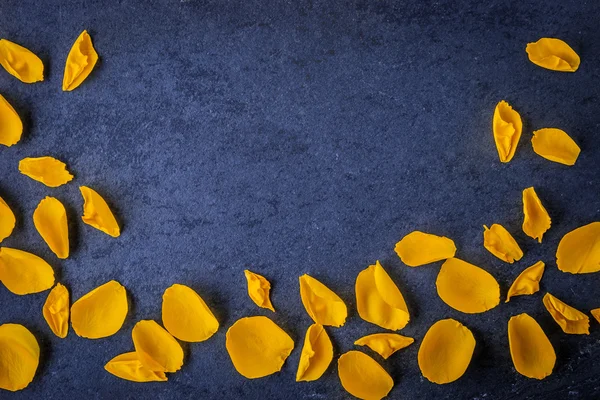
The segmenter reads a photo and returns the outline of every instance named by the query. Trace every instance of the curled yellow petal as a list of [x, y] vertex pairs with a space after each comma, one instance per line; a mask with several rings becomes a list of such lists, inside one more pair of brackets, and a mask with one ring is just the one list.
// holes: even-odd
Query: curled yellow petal
[[419, 266], [454, 257], [456, 250], [455, 244], [451, 239], [417, 231], [408, 234], [397, 243], [395, 247], [395, 251], [404, 264], [413, 267]]
[[522, 227], [523, 231], [529, 236], [537, 240], [541, 244], [543, 235], [551, 226], [551, 219], [532, 186], [523, 190], [522, 198], [523, 202], [524, 221]]
[[511, 357], [516, 370], [521, 374], [529, 378], [542, 379], [551, 374], [555, 364], [556, 358], [554, 348], [538, 323], [532, 317], [525, 313], [511, 317], [508, 323], [508, 337]]
[[510, 298], [514, 296], [534, 294], [539, 291], [539, 282], [541, 279], [544, 272], [545, 266], [544, 262], [538, 260], [538, 262], [522, 271], [508, 290], [506, 302], [509, 302]]
[[75, 333], [79, 336], [91, 339], [97, 339], [113, 335], [121, 328], [128, 312], [128, 306], [126, 290], [119, 282], [112, 280], [100, 286], [84, 295], [73, 304], [71, 308], [71, 322]]
[[541, 67], [551, 70], [563, 72], [574, 72], [578, 69], [580, 62], [580, 58], [576, 52], [566, 43], [560, 39], [552, 38], [541, 38], [536, 42], [527, 44], [526, 51], [531, 62]]
[[69, 256], [69, 243], [67, 219], [66, 211], [64, 206], [57, 198], [46, 196], [39, 204], [33, 214], [33, 218], [34, 224], [38, 232], [42, 237], [52, 251], [59, 258], [64, 259]]
[[226, 348], [236, 370], [245, 377], [251, 379], [264, 377], [280, 371], [285, 361], [295, 346], [292, 338], [268, 317], [260, 316], [240, 318], [229, 329], [226, 334]]
[[0, 63], [8, 73], [25, 83], [34, 83], [43, 80], [44, 65], [40, 58], [28, 49], [5, 39], [0, 39]]
[[144, 366], [152, 371], [169, 372], [176, 372], [182, 367], [184, 355], [182, 347], [173, 336], [153, 320], [142, 320], [135, 325], [132, 331], [132, 335], [133, 341], [137, 355], [140, 361]]
[[14, 214], [6, 202], [0, 197], [0, 243], [9, 236], [12, 232], [14, 228], [16, 221]]
[[219, 328], [219, 323], [209, 308], [201, 297], [192, 289], [187, 286], [179, 284], [175, 284], [166, 289], [163, 295], [162, 312], [162, 320], [165, 327], [173, 336], [183, 341], [190, 342], [199, 342], [204, 341], [211, 337]]
[[579, 147], [571, 137], [567, 133], [562, 130], [554, 128], [545, 128], [533, 132], [533, 136], [531, 140], [534, 152], [542, 157], [555, 162], [570, 166], [574, 165], [581, 151]]
[[592, 309], [590, 312], [595, 319], [600, 323], [600, 308], [595, 308], [597, 309]]
[[83, 222], [113, 237], [118, 237], [120, 234], [120, 228], [113, 214], [105, 200], [94, 190], [85, 186], [81, 186], [80, 189], [84, 202], [82, 218]]
[[357, 305], [357, 309], [360, 317], [364, 320], [390, 330], [398, 330], [404, 328], [410, 319], [409, 312], [403, 296], [398, 288], [378, 261], [375, 264], [370, 266], [358, 274], [355, 286]]
[[137, 382], [167, 381], [167, 378], [164, 372], [160, 371], [153, 371], [148, 368], [140, 361], [136, 352], [130, 352], [128, 353], [120, 354], [109, 361], [104, 367], [106, 371], [122, 379]]
[[23, 174], [35, 180], [44, 184], [49, 187], [58, 187], [69, 182], [73, 179], [73, 175], [67, 170], [65, 163], [52, 157], [44, 156], [46, 157], [30, 158], [24, 158], [19, 163], [19, 171]]
[[484, 247], [491, 253], [498, 258], [504, 261], [512, 264], [514, 261], [518, 261], [523, 257], [523, 253], [516, 241], [508, 231], [501, 225], [497, 224], [493, 224], [490, 229], [484, 225]]
[[493, 134], [499, 157], [501, 162], [506, 163], [512, 159], [515, 153], [522, 131], [522, 123], [520, 115], [505, 101], [500, 101], [496, 106], [493, 118]]
[[68, 331], [68, 325], [70, 309], [68, 289], [59, 282], [50, 292], [43, 306], [43, 316], [53, 333], [60, 338], [66, 338]]
[[304, 343], [301, 354], [296, 376], [296, 381], [313, 381], [319, 379], [327, 369], [333, 358], [333, 348], [332, 343], [324, 327], [319, 324], [313, 324], [307, 330]]
[[418, 352], [418, 363], [423, 376], [433, 383], [444, 384], [452, 382], [460, 378], [465, 372], [471, 360], [476, 343], [472, 333], [468, 328], [459, 322], [453, 319], [445, 319], [437, 322], [431, 326], [425, 335]]
[[0, 326], [0, 388], [11, 391], [17, 391], [23, 389], [28, 386], [33, 379], [39, 363], [40, 349], [37, 340], [29, 330], [23, 326], [18, 324], [4, 324]]
[[436, 281], [437, 292], [441, 299], [449, 306], [459, 311], [466, 313], [482, 313], [495, 307], [499, 304], [500, 298], [500, 291], [499, 284], [493, 276], [484, 270], [476, 266], [456, 258], [451, 258], [444, 263], [441, 268]]
[[600, 222], [595, 222], [590, 224], [580, 227], [566, 234], [561, 240], [558, 246], [556, 256], [558, 269], [564, 272], [568, 272], [573, 274], [590, 273], [600, 271]]
[[98, 55], [93, 46], [90, 36], [86, 30], [84, 30], [75, 41], [67, 57], [64, 73], [63, 83], [62, 87], [63, 91], [71, 91], [78, 87], [88, 76], [93, 69], [98, 59]]
[[344, 325], [347, 315], [347, 307], [341, 298], [330, 289], [316, 279], [306, 274], [299, 278], [301, 299], [304, 306], [310, 317], [317, 323], [323, 325], [328, 325], [338, 327]]
[[0, 94], [0, 144], [9, 147], [17, 143], [21, 138], [23, 130], [23, 125], [21, 119], [17, 113], [7, 100]]
[[354, 342], [355, 345], [367, 346], [372, 350], [376, 352], [385, 359], [389, 357], [395, 352], [408, 346], [414, 342], [413, 338], [391, 333], [380, 333], [378, 334], [374, 334], [362, 337]]
[[245, 276], [247, 281], [248, 291], [248, 295], [257, 306], [268, 309], [274, 312], [276, 312], [271, 302], [270, 297], [270, 290], [271, 286], [269, 281], [261, 275], [252, 272], [248, 270], [244, 270]]
[[346, 391], [356, 398], [367, 400], [378, 400], [387, 396], [393, 387], [394, 383], [391, 377], [384, 368], [371, 357], [359, 351], [349, 351], [339, 357], [338, 364], [338, 374], [342, 385]]
[[22, 295], [40, 292], [51, 288], [54, 284], [54, 272], [51, 266], [41, 258], [33, 254], [23, 251], [5, 247], [0, 248], [0, 279], [10, 292], [15, 294]]
[[549, 293], [546, 293], [543, 299], [543, 303], [548, 312], [549, 312], [557, 324], [562, 328], [563, 332], [570, 334], [589, 334], [589, 317], [585, 314], [563, 302]]

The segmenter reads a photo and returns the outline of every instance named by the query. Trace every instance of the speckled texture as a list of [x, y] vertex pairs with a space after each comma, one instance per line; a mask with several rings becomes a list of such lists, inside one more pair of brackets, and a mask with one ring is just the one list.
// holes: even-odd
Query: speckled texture
[[[33, 331], [43, 348], [40, 369], [27, 390], [5, 397], [19, 399], [173, 399], [177, 398], [334, 399], [347, 397], [339, 383], [334, 362], [321, 380], [311, 383], [293, 382], [305, 331], [312, 322], [301, 306], [297, 277], [308, 272], [336, 290], [350, 307], [347, 326], [330, 330], [336, 354], [353, 348], [354, 339], [381, 330], [357, 318], [352, 285], [358, 272], [379, 259], [402, 290], [412, 314], [411, 323], [400, 333], [417, 338], [415, 344], [382, 362], [396, 382], [391, 398], [429, 399], [592, 398], [600, 396], [600, 326], [593, 321], [590, 336], [564, 335], [545, 310], [540, 299], [546, 290], [583, 311], [600, 306], [600, 289], [596, 275], [574, 276], [558, 272], [553, 257], [560, 237], [575, 227], [600, 219], [600, 26], [598, 1], [404, 1], [195, 1], [58, 1], [4, 0], [0, 14], [0, 35], [32, 49], [46, 62], [46, 82], [27, 86], [0, 70], [0, 90], [23, 117], [27, 132], [18, 146], [0, 149], [0, 194], [15, 209], [18, 221], [15, 233], [2, 244], [34, 252], [50, 262], [75, 299], [112, 278], [127, 286], [132, 308], [122, 330], [110, 338], [90, 342], [70, 332], [66, 340], [53, 337], [40, 312], [47, 293], [18, 297], [0, 287], [0, 322], [21, 322]], [[133, 349], [130, 333], [136, 320], [160, 317], [162, 291], [175, 282], [191, 285], [204, 297], [223, 326], [209, 341], [185, 346], [185, 366], [165, 383], [136, 384], [120, 380], [102, 370], [111, 357]], [[459, 257], [486, 268], [500, 280], [503, 296], [517, 273], [539, 259], [548, 263], [540, 294], [515, 299], [481, 315], [464, 315], [447, 307], [435, 293], [435, 278], [440, 264], [414, 269], [403, 266], [392, 248], [403, 235], [417, 228], [455, 238]], [[236, 373], [225, 351], [225, 332], [240, 316], [269, 315], [295, 339], [296, 347], [280, 374], [250, 382]], [[439, 387], [421, 378], [416, 356], [421, 339], [433, 321], [452, 316], [472, 329], [477, 342], [474, 358], [465, 375], [455, 383]], [[554, 374], [540, 383], [515, 373], [508, 350], [506, 327], [509, 316], [526, 311], [541, 322], [559, 356]], [[71, 223], [72, 257], [62, 262], [50, 252], [34, 229], [31, 217], [38, 201], [49, 194], [65, 202]], [[512, 163], [500, 164], [490, 130], [493, 108], [500, 99], [508, 100], [524, 118], [524, 133]], [[524, 45], [543, 36], [561, 37], [581, 55], [581, 68], [574, 74], [555, 73], [529, 63]], [[63, 65], [71, 44], [85, 27], [91, 34], [101, 62], [82, 86], [70, 94], [61, 92]], [[529, 143], [533, 129], [556, 126], [570, 133], [583, 149], [576, 166], [568, 168], [535, 155]], [[82, 202], [77, 185], [88, 185], [107, 197], [124, 229], [116, 240], [80, 222]], [[21, 157], [51, 155], [67, 162], [76, 180], [54, 190], [17, 173]], [[522, 233], [521, 190], [533, 184], [554, 221], [540, 245]], [[520, 242], [526, 257], [511, 266], [483, 250], [482, 224], [502, 223]], [[272, 298], [278, 313], [256, 308], [245, 292], [245, 267], [266, 276], [273, 283]]]

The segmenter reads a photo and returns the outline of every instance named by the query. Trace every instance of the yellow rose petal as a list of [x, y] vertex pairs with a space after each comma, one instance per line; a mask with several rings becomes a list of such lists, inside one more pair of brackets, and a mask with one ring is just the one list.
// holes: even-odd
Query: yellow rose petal
[[140, 361], [136, 352], [129, 352], [117, 356], [110, 360], [104, 367], [106, 371], [120, 378], [131, 381], [138, 382], [167, 381], [167, 378], [164, 372], [160, 371], [153, 371], [146, 367]]
[[43, 306], [43, 316], [53, 333], [60, 338], [65, 338], [68, 332], [69, 312], [70, 314], [69, 294], [67, 288], [61, 284], [59, 282], [50, 292]]
[[46, 157], [30, 158], [24, 158], [19, 163], [19, 171], [23, 174], [35, 180], [44, 184], [49, 187], [58, 187], [69, 182], [73, 179], [73, 175], [66, 169], [66, 163], [51, 157], [45, 156]]
[[43, 80], [44, 65], [40, 58], [28, 49], [5, 39], [0, 39], [0, 63], [8, 73], [25, 83], [34, 83]]
[[522, 227], [523, 231], [529, 236], [537, 240], [541, 244], [543, 235], [551, 226], [551, 219], [532, 186], [523, 190], [522, 198], [523, 202], [524, 221]]
[[560, 39], [552, 38], [541, 38], [536, 42], [527, 44], [526, 51], [531, 62], [541, 67], [551, 70], [563, 72], [574, 72], [578, 69], [580, 62], [580, 58], [574, 50], [566, 43]]
[[318, 324], [313, 324], [307, 330], [304, 343], [301, 354], [296, 376], [296, 381], [314, 381], [320, 378], [327, 369], [333, 358], [333, 348], [332, 343], [324, 327]]
[[248, 295], [257, 306], [268, 309], [274, 312], [276, 312], [270, 300], [270, 290], [271, 286], [269, 281], [261, 275], [252, 272], [248, 270], [244, 270], [245, 276], [247, 281], [248, 291]]
[[84, 200], [83, 214], [82, 218], [83, 222], [113, 237], [118, 237], [120, 234], [120, 228], [113, 214], [105, 200], [94, 190], [85, 186], [81, 186], [80, 190]]
[[376, 265], [372, 265], [358, 274], [355, 286], [358, 313], [361, 318], [366, 321], [387, 329], [394, 330], [398, 330], [404, 328], [410, 319], [409, 312], [403, 296], [398, 288], [377, 260]]
[[182, 367], [184, 355], [182, 347], [173, 336], [153, 320], [142, 320], [135, 325], [132, 331], [132, 336], [136, 352], [141, 363], [147, 368], [153, 371], [168, 372], [176, 372]]
[[597, 309], [592, 309], [590, 312], [595, 319], [600, 323], [600, 308], [595, 308]]
[[42, 237], [52, 251], [59, 258], [64, 259], [69, 256], [69, 243], [67, 217], [64, 205], [56, 198], [47, 196], [45, 199], [41, 200], [33, 214], [33, 218], [34, 224], [38, 232]]
[[236, 370], [245, 377], [251, 379], [264, 377], [280, 371], [285, 361], [295, 346], [290, 336], [271, 320], [263, 315], [238, 319], [228, 330], [226, 336], [226, 348]]
[[192, 289], [184, 285], [179, 284], [175, 284], [166, 289], [163, 295], [162, 312], [162, 320], [165, 327], [173, 336], [183, 341], [190, 342], [201, 342], [206, 340], [212, 336], [219, 328], [219, 323], [209, 308], [201, 297]]
[[374, 334], [362, 337], [354, 342], [355, 345], [367, 346], [372, 350], [376, 352], [385, 359], [389, 357], [395, 352], [408, 346], [414, 342], [413, 338], [391, 333], [380, 333], [378, 334]]
[[444, 263], [441, 268], [436, 281], [437, 292], [441, 299], [449, 306], [459, 311], [466, 313], [482, 313], [495, 307], [499, 304], [500, 298], [500, 291], [499, 284], [493, 276], [484, 270], [476, 266], [456, 258], [451, 258]]
[[19, 142], [23, 131], [23, 125], [20, 117], [14, 109], [2, 95], [0, 95], [0, 144], [9, 147]]
[[506, 163], [512, 160], [522, 132], [522, 123], [520, 115], [505, 101], [500, 101], [496, 106], [493, 118], [493, 134], [499, 157], [501, 162]]
[[542, 157], [555, 162], [570, 166], [574, 165], [581, 151], [579, 147], [567, 133], [559, 129], [553, 128], [545, 128], [533, 132], [532, 144], [534, 152]]
[[65, 91], [71, 91], [78, 87], [90, 74], [98, 60], [98, 55], [93, 46], [90, 36], [86, 30], [84, 30], [75, 41], [67, 57], [64, 73], [62, 89]]
[[558, 269], [564, 272], [568, 272], [573, 274], [590, 273], [600, 271], [600, 222], [596, 222], [580, 227], [566, 234], [559, 243], [556, 255]]
[[511, 317], [508, 323], [508, 335], [511, 357], [516, 370], [521, 374], [529, 378], [542, 379], [551, 374], [555, 364], [556, 358], [554, 348], [538, 323], [532, 317], [525, 313]]
[[74, 303], [71, 308], [71, 322], [75, 333], [79, 336], [91, 339], [97, 339], [113, 335], [121, 328], [128, 312], [128, 305], [126, 291], [124, 287], [118, 282], [112, 280], [100, 286], [83, 296]]
[[570, 306], [560, 300], [547, 292], [543, 299], [543, 303], [547, 310], [551, 315], [557, 324], [562, 328], [563, 332], [570, 334], [589, 334], [589, 317], [585, 314]]
[[4, 324], [0, 326], [0, 388], [11, 391], [15, 391], [23, 389], [28, 386], [33, 379], [39, 363], [40, 349], [37, 340], [29, 330], [23, 326], [18, 324]]
[[451, 239], [418, 231], [414, 231], [405, 236], [402, 240], [397, 243], [395, 247], [395, 251], [404, 264], [413, 267], [419, 266], [454, 257], [456, 250], [455, 244]]
[[10, 236], [14, 228], [16, 221], [14, 214], [6, 202], [0, 197], [0, 243], [5, 239]]
[[367, 400], [378, 400], [386, 397], [393, 387], [394, 383], [392, 378], [383, 367], [373, 359], [364, 353], [357, 351], [349, 351], [339, 357], [338, 364], [338, 374], [342, 385], [346, 391], [356, 398]]
[[23, 251], [5, 247], [0, 248], [0, 279], [10, 292], [15, 294], [22, 295], [37, 293], [51, 288], [54, 284], [54, 272], [51, 266], [41, 258], [33, 254]]
[[301, 299], [304, 306], [310, 317], [318, 324], [339, 327], [344, 325], [347, 315], [347, 307], [341, 298], [318, 280], [306, 274], [299, 278]]
[[498, 258], [504, 261], [512, 264], [514, 261], [518, 261], [523, 257], [523, 253], [516, 241], [506, 229], [502, 225], [494, 224], [489, 228], [484, 225], [484, 247], [491, 253]]
[[527, 295], [533, 294], [539, 291], [539, 282], [541, 279], [544, 272], [545, 266], [544, 262], [538, 260], [538, 262], [522, 271], [508, 290], [506, 302], [509, 302], [510, 298], [514, 296]]
[[476, 343], [472, 333], [468, 328], [459, 322], [453, 319], [445, 319], [437, 322], [431, 326], [425, 335], [418, 352], [418, 363], [423, 376], [433, 383], [444, 384], [452, 382], [460, 378], [465, 372], [471, 360]]

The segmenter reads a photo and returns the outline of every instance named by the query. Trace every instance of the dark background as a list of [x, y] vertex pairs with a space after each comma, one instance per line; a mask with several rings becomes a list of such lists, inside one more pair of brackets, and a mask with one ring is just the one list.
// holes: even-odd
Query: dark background
[[[336, 291], [349, 304], [349, 319], [343, 328], [328, 330], [334, 342], [336, 355], [353, 348], [354, 339], [383, 330], [358, 318], [353, 287], [357, 273], [379, 259], [406, 296], [412, 322], [399, 333], [415, 337], [416, 343], [385, 361], [363, 347], [389, 371], [396, 383], [391, 398], [430, 399], [591, 398], [600, 396], [600, 326], [592, 320], [590, 336], [565, 335], [542, 306], [541, 297], [547, 291], [583, 311], [600, 306], [598, 275], [570, 275], [557, 271], [554, 254], [560, 238], [570, 230], [599, 219], [600, 115], [600, 2], [590, 1], [342, 1], [53, 1], [3, 1], [0, 10], [0, 35], [31, 49], [44, 60], [46, 81], [28, 86], [0, 70], [0, 92], [14, 105], [26, 124], [23, 139], [14, 147], [0, 149], [0, 194], [17, 213], [17, 229], [1, 244], [30, 251], [48, 260], [75, 299], [112, 278], [127, 286], [132, 308], [122, 329], [114, 336], [96, 341], [77, 337], [72, 330], [64, 341], [52, 335], [40, 312], [47, 293], [19, 297], [0, 287], [0, 323], [20, 322], [33, 331], [43, 348], [39, 369], [30, 387], [16, 394], [0, 393], [13, 399], [158, 398], [335, 399], [349, 397], [338, 382], [335, 360], [320, 381], [297, 384], [294, 379], [305, 330], [312, 323], [299, 300], [298, 276], [308, 272]], [[104, 372], [103, 365], [115, 355], [133, 350], [130, 331], [139, 319], [160, 319], [162, 292], [173, 283], [189, 284], [206, 300], [223, 326], [209, 341], [184, 346], [186, 357], [182, 370], [169, 376], [169, 383], [131, 383]], [[435, 279], [440, 263], [415, 269], [404, 266], [393, 251], [396, 241], [415, 228], [454, 238], [459, 257], [483, 267], [499, 279], [503, 294], [520, 271], [540, 259], [548, 263], [541, 291], [478, 315], [465, 315], [446, 306], [435, 293]], [[297, 346], [279, 375], [247, 381], [232, 366], [224, 346], [226, 329], [240, 317], [266, 314], [293, 336]], [[471, 328], [478, 343], [470, 366], [462, 379], [442, 387], [421, 377], [416, 352], [430, 324], [450, 316]], [[540, 322], [558, 353], [555, 372], [542, 382], [516, 374], [509, 355], [506, 326], [509, 316], [527, 311]], [[64, 201], [70, 217], [71, 257], [61, 262], [51, 253], [33, 227], [32, 212], [46, 194]], [[513, 105], [523, 118], [524, 130], [516, 155], [510, 164], [500, 164], [490, 130], [494, 105], [503, 98]], [[544, 36], [562, 38], [581, 55], [581, 68], [574, 74], [547, 71], [528, 62], [524, 46]], [[89, 78], [72, 93], [61, 92], [64, 61], [72, 43], [84, 28], [89, 30], [101, 60]], [[556, 126], [568, 132], [583, 150], [574, 168], [553, 163], [535, 155], [530, 144], [532, 130]], [[122, 236], [114, 239], [82, 223], [79, 185], [89, 185], [107, 198], [122, 226]], [[76, 180], [60, 188], [49, 188], [18, 173], [18, 161], [24, 157], [50, 155], [66, 161]], [[533, 185], [549, 211], [553, 224], [541, 244], [522, 234], [521, 190]], [[526, 256], [513, 266], [499, 261], [482, 247], [482, 224], [502, 223], [516, 237]], [[245, 267], [264, 275], [273, 283], [272, 298], [277, 314], [257, 308], [246, 295]]]

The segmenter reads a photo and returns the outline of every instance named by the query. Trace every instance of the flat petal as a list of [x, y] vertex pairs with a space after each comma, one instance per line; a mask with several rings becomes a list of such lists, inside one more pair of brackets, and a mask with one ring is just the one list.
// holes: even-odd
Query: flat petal
[[318, 324], [339, 327], [344, 325], [347, 315], [347, 307], [341, 298], [330, 289], [316, 279], [306, 274], [299, 278], [300, 286], [300, 291], [302, 302], [309, 316]]
[[183, 341], [190, 342], [201, 342], [206, 340], [212, 336], [219, 328], [219, 323], [209, 308], [201, 297], [192, 289], [184, 285], [179, 284], [175, 284], [165, 290], [163, 295], [162, 312], [162, 320], [165, 327], [173, 336]]
[[531, 62], [541, 67], [551, 70], [563, 72], [574, 72], [578, 69], [580, 62], [580, 58], [574, 50], [566, 43], [560, 39], [552, 38], [541, 38], [536, 42], [527, 44], [526, 51]]
[[543, 303], [547, 310], [551, 315], [557, 324], [562, 328], [563, 332], [570, 334], [589, 334], [589, 317], [585, 314], [570, 306], [560, 300], [547, 292], [543, 299]]
[[367, 400], [376, 400], [381, 399], [387, 396], [393, 387], [394, 383], [392, 378], [382, 366], [373, 359], [364, 353], [357, 351], [349, 351], [339, 357], [338, 364], [338, 374], [342, 385], [346, 391], [356, 398]]
[[248, 291], [248, 295], [257, 306], [268, 309], [274, 312], [276, 312], [271, 302], [270, 297], [270, 292], [271, 286], [269, 281], [261, 275], [252, 272], [248, 270], [244, 270], [245, 276], [247, 281]]
[[295, 346], [290, 336], [271, 320], [263, 315], [238, 319], [228, 330], [226, 336], [226, 346], [228, 353], [235, 368], [240, 374], [247, 378], [252, 379], [264, 377], [280, 371], [285, 361]]
[[595, 319], [600, 323], [600, 308], [595, 308], [597, 309], [592, 309], [590, 312]]
[[63, 162], [52, 157], [44, 156], [46, 157], [30, 158], [24, 158], [19, 163], [19, 171], [23, 174], [50, 187], [58, 187], [69, 182], [73, 179], [73, 175], [66, 169], [66, 164]]
[[394, 330], [398, 330], [404, 328], [410, 319], [409, 312], [403, 296], [398, 288], [377, 260], [376, 265], [372, 265], [358, 274], [355, 286], [358, 313], [361, 318], [366, 321], [387, 329]]
[[69, 254], [69, 243], [67, 217], [64, 205], [56, 198], [47, 196], [45, 199], [41, 200], [33, 215], [34, 224], [37, 230], [54, 254], [59, 258], [64, 259], [68, 258]]
[[522, 271], [508, 290], [506, 302], [509, 302], [510, 298], [514, 296], [527, 295], [533, 294], [539, 291], [539, 282], [541, 279], [544, 272], [545, 266], [544, 262], [538, 260], [538, 262]]
[[5, 39], [0, 39], [0, 63], [8, 73], [25, 83], [34, 83], [43, 80], [44, 65], [40, 58], [28, 49]]
[[313, 324], [307, 330], [304, 343], [301, 354], [296, 376], [296, 381], [314, 381], [320, 378], [327, 369], [333, 358], [333, 348], [332, 343], [324, 327], [318, 324]]
[[551, 374], [555, 364], [556, 358], [554, 348], [538, 323], [532, 317], [525, 313], [511, 317], [508, 323], [508, 335], [511, 357], [516, 370], [521, 374], [529, 378], [542, 379]]
[[559, 129], [553, 128], [545, 128], [533, 132], [532, 144], [534, 152], [542, 157], [555, 162], [570, 166], [574, 165], [581, 151], [579, 147], [567, 133]]
[[395, 247], [395, 251], [401, 259], [404, 264], [413, 267], [419, 266], [454, 257], [456, 250], [455, 244], [451, 239], [418, 231], [414, 231], [405, 236], [402, 240], [397, 243]]
[[0, 144], [9, 147], [19, 142], [23, 131], [23, 125], [21, 119], [17, 113], [7, 100], [0, 94]]
[[80, 190], [84, 200], [83, 214], [82, 218], [83, 222], [113, 237], [117, 237], [120, 236], [120, 228], [113, 214], [105, 200], [94, 190], [85, 186], [81, 186]]
[[523, 257], [523, 253], [516, 241], [508, 231], [502, 226], [498, 224], [493, 224], [490, 229], [484, 225], [484, 246], [487, 250], [498, 258], [504, 261], [512, 264], [514, 261], [518, 261]]
[[568, 272], [573, 274], [590, 273], [600, 271], [600, 222], [596, 222], [580, 227], [566, 234], [559, 243], [556, 255], [558, 269], [564, 272]]
[[452, 258], [447, 260], [442, 266], [438, 275], [436, 282], [437, 292], [441, 299], [449, 306], [459, 311], [466, 313], [482, 313], [495, 307], [499, 304], [500, 298], [500, 291], [499, 284], [493, 276], [484, 270], [476, 266], [456, 258]]
[[524, 221], [522, 227], [523, 231], [529, 236], [535, 239], [537, 239], [541, 244], [543, 235], [551, 226], [551, 219], [532, 186], [523, 190], [522, 198], [523, 202]]
[[505, 101], [500, 101], [496, 106], [493, 118], [493, 134], [499, 157], [501, 162], [506, 163], [512, 160], [522, 132], [522, 123], [520, 115]]
[[64, 285], [58, 283], [50, 292], [43, 306], [43, 315], [50, 328], [55, 335], [61, 338], [66, 338], [68, 331], [68, 326], [70, 310], [69, 295], [68, 291]]
[[128, 306], [126, 290], [119, 282], [112, 280], [85, 294], [71, 306], [71, 322], [75, 333], [79, 336], [91, 339], [96, 339], [110, 336], [116, 333], [122, 326], [128, 311]]
[[23, 326], [18, 324], [5, 324], [0, 326], [0, 388], [11, 391], [17, 391], [23, 389], [28, 386], [33, 379], [39, 363], [40, 349], [37, 340], [29, 330]]
[[413, 338], [391, 333], [381, 333], [365, 336], [354, 342], [355, 345], [367, 346], [372, 350], [376, 352], [385, 359], [389, 357], [395, 352], [408, 346], [414, 342]]
[[75, 41], [67, 57], [64, 74], [62, 91], [70, 91], [76, 88], [86, 79], [93, 69], [98, 59], [98, 55], [93, 46], [90, 36], [86, 30], [84, 30]]
[[13, 293], [19, 295], [23, 295], [35, 293], [50, 289], [54, 284], [54, 272], [51, 266], [41, 258], [33, 254], [23, 251], [5, 247], [0, 248], [0, 279], [7, 289]]
[[147, 368], [153, 371], [168, 372], [176, 372], [182, 367], [184, 355], [182, 347], [173, 336], [153, 320], [142, 320], [135, 325], [132, 331], [133, 342], [140, 362]]
[[16, 221], [14, 214], [6, 202], [0, 197], [0, 243], [5, 239], [10, 236], [14, 228]]
[[131, 381], [138, 382], [167, 381], [167, 378], [164, 372], [160, 371], [153, 371], [144, 366], [141, 361], [140, 361], [136, 352], [129, 352], [117, 356], [110, 360], [104, 367], [106, 371], [120, 378]]

